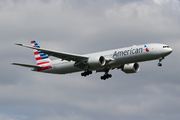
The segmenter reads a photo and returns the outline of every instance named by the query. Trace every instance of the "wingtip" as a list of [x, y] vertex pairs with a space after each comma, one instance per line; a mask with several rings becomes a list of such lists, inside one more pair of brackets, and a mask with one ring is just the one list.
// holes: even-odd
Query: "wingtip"
[[17, 63], [11, 63], [11, 65], [17, 65]]
[[23, 46], [23, 44], [15, 43], [15, 45]]

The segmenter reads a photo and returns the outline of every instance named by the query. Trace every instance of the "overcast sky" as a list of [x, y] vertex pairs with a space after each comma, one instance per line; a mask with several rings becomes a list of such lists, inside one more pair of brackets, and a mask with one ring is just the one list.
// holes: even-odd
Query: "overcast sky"
[[[0, 0], [0, 67], [0, 119], [5, 120], [153, 120], [180, 120], [180, 115], [180, 50], [180, 0]], [[56, 75], [33, 72], [28, 68], [13, 66], [9, 63], [15, 62], [31, 64], [36, 64], [32, 50], [14, 45], [16, 43], [30, 44], [30, 40], [36, 40], [41, 47], [61, 51], [79, 54], [83, 54], [141, 44], [154, 43], [162, 43], [170, 45], [174, 52], [163, 60], [163, 67], [157, 67], [158, 60], [141, 63], [139, 63], [141, 68], [139, 72], [135, 74], [126, 74], [119, 70], [110, 71], [113, 77], [105, 81], [101, 81], [100, 78], [104, 73], [95, 73], [87, 77], [81, 77], [80, 73], [76, 73], [65, 75]]]

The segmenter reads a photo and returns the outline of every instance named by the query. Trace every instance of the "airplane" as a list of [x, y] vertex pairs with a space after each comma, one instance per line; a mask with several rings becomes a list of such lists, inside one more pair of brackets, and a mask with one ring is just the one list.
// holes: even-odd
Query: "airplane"
[[[85, 77], [93, 73], [92, 71], [100, 72], [104, 72], [105, 74], [99, 78], [102, 80], [105, 80], [112, 77], [112, 76], [113, 75], [109, 74], [109, 70], [117, 69], [121, 69], [124, 72], [128, 74], [133, 73], [137, 73], [140, 69], [138, 62], [141, 62], [159, 59], [158, 66], [162, 66], [162, 60], [167, 56], [173, 51], [169, 46], [169, 45], [157, 43], [153, 43], [140, 45], [133, 45], [133, 46], [116, 49], [99, 52], [88, 54], [82, 55], [63, 52], [56, 51], [42, 48], [37, 44], [35, 40], [34, 40], [30, 42], [32, 46], [31, 46], [20, 44], [15, 44], [17, 45], [32, 49], [33, 49], [37, 65], [33, 65], [17, 63], [12, 63], [13, 65], [17, 65], [25, 67], [33, 68], [32, 71], [33, 71], [56, 74], [65, 74], [83, 71], [80, 75]], [[60, 59], [50, 61], [49, 55]]]

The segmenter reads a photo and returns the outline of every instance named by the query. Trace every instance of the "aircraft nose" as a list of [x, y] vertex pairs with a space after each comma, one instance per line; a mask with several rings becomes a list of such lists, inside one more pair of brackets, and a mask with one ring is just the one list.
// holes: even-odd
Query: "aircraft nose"
[[171, 54], [173, 50], [171, 49], [173, 48], [168, 48], [164, 49], [164, 54], [167, 55]]
[[174, 50], [171, 48], [169, 48], [169, 54]]

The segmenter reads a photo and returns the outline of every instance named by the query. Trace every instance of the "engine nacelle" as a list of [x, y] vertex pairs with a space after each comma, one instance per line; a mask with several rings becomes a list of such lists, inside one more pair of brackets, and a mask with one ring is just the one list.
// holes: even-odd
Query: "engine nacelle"
[[122, 71], [128, 74], [129, 73], [135, 73], [139, 71], [140, 69], [139, 64], [137, 63], [131, 63], [129, 64], [125, 64], [122, 69]]
[[105, 65], [106, 63], [106, 61], [104, 57], [102, 56], [94, 58], [89, 58], [88, 62], [87, 60], [88, 65], [92, 68], [97, 68]]

